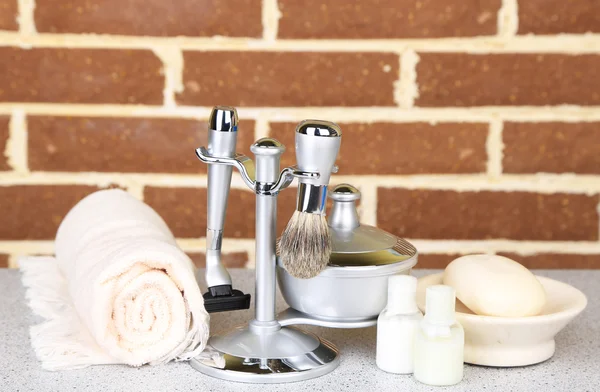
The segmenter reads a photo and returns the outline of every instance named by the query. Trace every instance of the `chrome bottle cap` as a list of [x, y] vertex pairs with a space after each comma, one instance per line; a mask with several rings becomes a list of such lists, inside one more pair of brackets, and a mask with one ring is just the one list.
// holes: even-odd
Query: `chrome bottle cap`
[[237, 132], [238, 124], [239, 121], [236, 109], [232, 107], [226, 106], [215, 106], [212, 110], [209, 119], [209, 129], [211, 130], [225, 132]]

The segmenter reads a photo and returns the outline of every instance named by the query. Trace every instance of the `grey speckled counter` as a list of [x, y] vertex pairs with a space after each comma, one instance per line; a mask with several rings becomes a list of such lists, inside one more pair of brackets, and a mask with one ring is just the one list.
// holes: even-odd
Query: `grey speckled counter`
[[[378, 370], [374, 363], [376, 331], [374, 327], [360, 330], [346, 330], [311, 327], [306, 328], [335, 343], [342, 353], [341, 365], [333, 372], [320, 378], [300, 383], [273, 385], [238, 384], [214, 379], [196, 372], [186, 363], [170, 363], [164, 366], [133, 368], [122, 366], [98, 366], [76, 371], [48, 372], [41, 369], [29, 344], [28, 329], [36, 320], [26, 305], [18, 270], [0, 270], [0, 285], [2, 292], [0, 299], [0, 391], [125, 391], [129, 392], [172, 391], [258, 391], [262, 392], [277, 391], [422, 391], [426, 390], [477, 391], [600, 391], [600, 305], [600, 271], [540, 271], [536, 273], [569, 283], [583, 291], [589, 298], [588, 308], [557, 336], [557, 350], [554, 357], [544, 363], [530, 367], [505, 369], [465, 366], [465, 375], [463, 383], [450, 388], [433, 388], [421, 385], [408, 376], [391, 375]], [[251, 310], [212, 315], [211, 330], [217, 333], [236, 324], [241, 324], [251, 318]], [[235, 269], [232, 274], [238, 287], [246, 291], [253, 291], [253, 271]], [[279, 296], [278, 307], [282, 311], [286, 306]], [[416, 271], [415, 275], [419, 276], [433, 271]]]

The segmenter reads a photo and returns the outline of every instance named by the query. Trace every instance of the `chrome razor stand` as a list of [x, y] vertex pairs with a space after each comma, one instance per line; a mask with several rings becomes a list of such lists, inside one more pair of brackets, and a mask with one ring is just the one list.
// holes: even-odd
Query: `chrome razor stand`
[[224, 367], [215, 367], [214, 362], [204, 362], [200, 359], [191, 360], [191, 365], [200, 372], [218, 378], [231, 381], [254, 383], [277, 383], [301, 381], [321, 376], [335, 369], [339, 363], [339, 352], [332, 344], [312, 334], [290, 326], [282, 326], [275, 316], [276, 280], [276, 232], [277, 194], [290, 185], [294, 178], [311, 179], [319, 179], [320, 173], [301, 171], [293, 167], [289, 167], [280, 172], [280, 157], [286, 148], [275, 139], [263, 138], [252, 145], [251, 150], [255, 157], [255, 162], [238, 153], [232, 158], [211, 156], [205, 148], [195, 150], [198, 157], [204, 163], [234, 166], [239, 170], [245, 183], [256, 193], [256, 267], [255, 318], [245, 327], [239, 327], [223, 335], [212, 337], [207, 344], [222, 355]]

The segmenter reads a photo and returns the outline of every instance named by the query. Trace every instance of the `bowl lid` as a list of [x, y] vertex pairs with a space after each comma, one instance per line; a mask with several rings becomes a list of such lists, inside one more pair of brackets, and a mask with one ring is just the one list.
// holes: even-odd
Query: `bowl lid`
[[384, 250], [391, 249], [396, 245], [398, 238], [393, 235], [375, 227], [363, 224], [353, 229], [347, 230], [331, 229], [332, 243], [332, 249], [333, 253], [370, 253]]
[[332, 188], [328, 193], [328, 197], [334, 202], [328, 219], [332, 240], [332, 253], [330, 265], [348, 266], [375, 265], [389, 264], [405, 260], [416, 254], [416, 249], [408, 242], [374, 226], [362, 224], [359, 221], [356, 203], [361, 197], [360, 191], [355, 187], [349, 184], [341, 184]]

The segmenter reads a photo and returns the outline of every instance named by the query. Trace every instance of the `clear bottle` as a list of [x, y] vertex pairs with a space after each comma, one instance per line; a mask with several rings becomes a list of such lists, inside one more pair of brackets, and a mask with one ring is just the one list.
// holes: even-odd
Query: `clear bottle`
[[455, 319], [455, 292], [452, 287], [443, 285], [435, 285], [426, 288], [426, 311], [415, 338], [414, 377], [421, 383], [434, 386], [447, 386], [459, 383], [463, 379], [464, 345], [464, 331], [461, 325]]
[[416, 332], [423, 317], [416, 304], [416, 298], [417, 278], [407, 275], [395, 275], [388, 278], [388, 300], [386, 308], [378, 316], [377, 333], [376, 363], [379, 368], [387, 372], [399, 374], [409, 374], [413, 372], [414, 338]]

